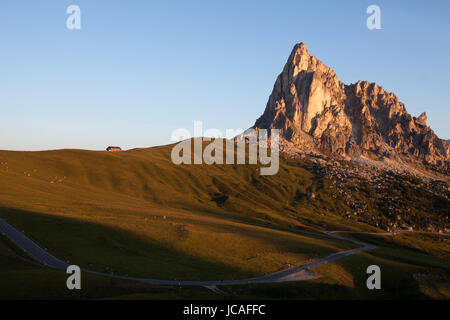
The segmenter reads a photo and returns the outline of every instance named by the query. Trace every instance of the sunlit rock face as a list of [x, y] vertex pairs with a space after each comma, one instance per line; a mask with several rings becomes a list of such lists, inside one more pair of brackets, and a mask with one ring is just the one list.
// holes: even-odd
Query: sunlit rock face
[[361, 155], [373, 158], [386, 157], [393, 159], [404, 159], [427, 162], [431, 164], [448, 167], [449, 163], [450, 149], [446, 142], [438, 138], [427, 124], [427, 117], [424, 112], [417, 118], [410, 116], [404, 105], [393, 93], [388, 92], [375, 83], [360, 81], [354, 84], [346, 85], [340, 81], [334, 71], [309, 53], [305, 45], [301, 43], [295, 46], [282, 72], [277, 78], [263, 115], [256, 122], [253, 128], [266, 129], [274, 128], [280, 130], [283, 146], [305, 151], [315, 151], [327, 154], [345, 157], [352, 157]]

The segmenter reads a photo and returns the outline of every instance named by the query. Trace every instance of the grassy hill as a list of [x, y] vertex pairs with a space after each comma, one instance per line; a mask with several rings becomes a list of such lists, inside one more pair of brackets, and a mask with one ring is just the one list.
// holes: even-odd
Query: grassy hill
[[[90, 269], [110, 273], [159, 279], [207, 280], [212, 279], [234, 279], [266, 274], [323, 257], [331, 253], [354, 247], [350, 242], [333, 239], [323, 234], [323, 230], [348, 230], [377, 231], [357, 219], [347, 220], [341, 214], [349, 209], [343, 200], [330, 197], [328, 180], [306, 169], [312, 164], [307, 160], [291, 160], [282, 155], [279, 173], [273, 176], [260, 176], [258, 165], [174, 165], [170, 160], [171, 145], [147, 149], [138, 149], [115, 153], [79, 150], [65, 150], [34, 152], [0, 151], [0, 216], [60, 258]], [[312, 191], [316, 196], [313, 202], [305, 196]], [[5, 272], [9, 263], [4, 263], [1, 272]]]

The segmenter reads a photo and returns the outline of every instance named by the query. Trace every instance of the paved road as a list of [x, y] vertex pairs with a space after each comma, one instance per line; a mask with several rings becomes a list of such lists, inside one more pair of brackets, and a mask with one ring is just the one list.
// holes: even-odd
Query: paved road
[[55, 257], [49, 253], [19, 231], [10, 225], [4, 220], [0, 218], [0, 233], [7, 237], [21, 249], [29, 255], [35, 260], [47, 266], [58, 269], [66, 269], [69, 264]]
[[[362, 232], [334, 231], [327, 231], [324, 233], [334, 238], [353, 242], [361, 247], [332, 254], [328, 256], [305, 264], [264, 276], [246, 279], [232, 280], [194, 281], [159, 280], [115, 275], [99, 272], [81, 268], [83, 272], [120, 279], [138, 281], [144, 283], [156, 285], [191, 285], [213, 287], [220, 285], [231, 285], [257, 283], [296, 281], [311, 279], [317, 277], [309, 269], [316, 266], [340, 259], [347, 256], [376, 248], [376, 246], [352, 239], [343, 237], [336, 234], [343, 232], [348, 233], [363, 234]], [[10, 225], [4, 220], [0, 218], [0, 232], [20, 248], [30, 255], [33, 259], [47, 266], [58, 269], [66, 270], [69, 264], [53, 256], [30, 239], [23, 233], [19, 231]], [[405, 231], [390, 233], [364, 233], [364, 234], [385, 235], [394, 235]]]

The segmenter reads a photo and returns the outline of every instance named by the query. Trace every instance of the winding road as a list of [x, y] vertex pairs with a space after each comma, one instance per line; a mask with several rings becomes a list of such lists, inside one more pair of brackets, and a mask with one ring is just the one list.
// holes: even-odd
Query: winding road
[[[377, 235], [393, 235], [407, 231], [405, 230], [392, 233], [371, 233], [344, 231], [328, 231], [324, 232], [329, 236], [337, 239], [349, 241], [360, 246], [360, 247], [331, 254], [323, 258], [304, 264], [295, 267], [259, 277], [236, 280], [193, 281], [162, 280], [150, 279], [116, 275], [94, 271], [82, 268], [82, 272], [119, 279], [136, 281], [148, 284], [157, 285], [181, 285], [204, 286], [212, 289], [219, 285], [234, 285], [243, 284], [266, 283], [306, 280], [318, 277], [308, 269], [351, 255], [369, 250], [375, 249], [376, 246], [352, 239], [337, 235], [336, 233], [372, 234]], [[66, 270], [70, 264], [61, 260], [49, 253], [21, 232], [16, 229], [4, 220], [0, 218], [0, 233], [6, 237], [35, 260], [46, 266], [57, 269]]]

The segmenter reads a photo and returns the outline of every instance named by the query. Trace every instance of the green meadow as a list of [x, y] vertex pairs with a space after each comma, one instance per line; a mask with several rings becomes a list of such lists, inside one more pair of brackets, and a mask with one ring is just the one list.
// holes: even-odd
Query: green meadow
[[[324, 230], [378, 231], [356, 219], [348, 220], [341, 215], [349, 209], [343, 200], [331, 198], [328, 193], [329, 181], [307, 170], [311, 163], [307, 160], [292, 160], [281, 155], [279, 173], [273, 176], [260, 176], [258, 165], [174, 165], [170, 160], [171, 145], [113, 153], [99, 151], [65, 150], [34, 152], [0, 151], [0, 216], [56, 256], [79, 266], [101, 272], [156, 279], [199, 280], [237, 279], [263, 275], [308, 262], [356, 246], [348, 241], [334, 239], [323, 234]], [[370, 237], [366, 240], [380, 246], [376, 250], [348, 257], [312, 270], [321, 277], [308, 281], [267, 285], [233, 286], [223, 288], [224, 296], [200, 287], [160, 287], [90, 275], [83, 276], [83, 291], [70, 293], [65, 287], [65, 272], [46, 268], [32, 261], [5, 238], [0, 238], [0, 285], [2, 298], [134, 299], [233, 298], [383, 298], [373, 293], [364, 292], [367, 265], [379, 263], [398, 288], [386, 286], [387, 297], [408, 297], [407, 292], [414, 298], [448, 298], [449, 246], [442, 236], [405, 235], [394, 238]], [[312, 201], [307, 199], [308, 192], [315, 192], [316, 198]]]

